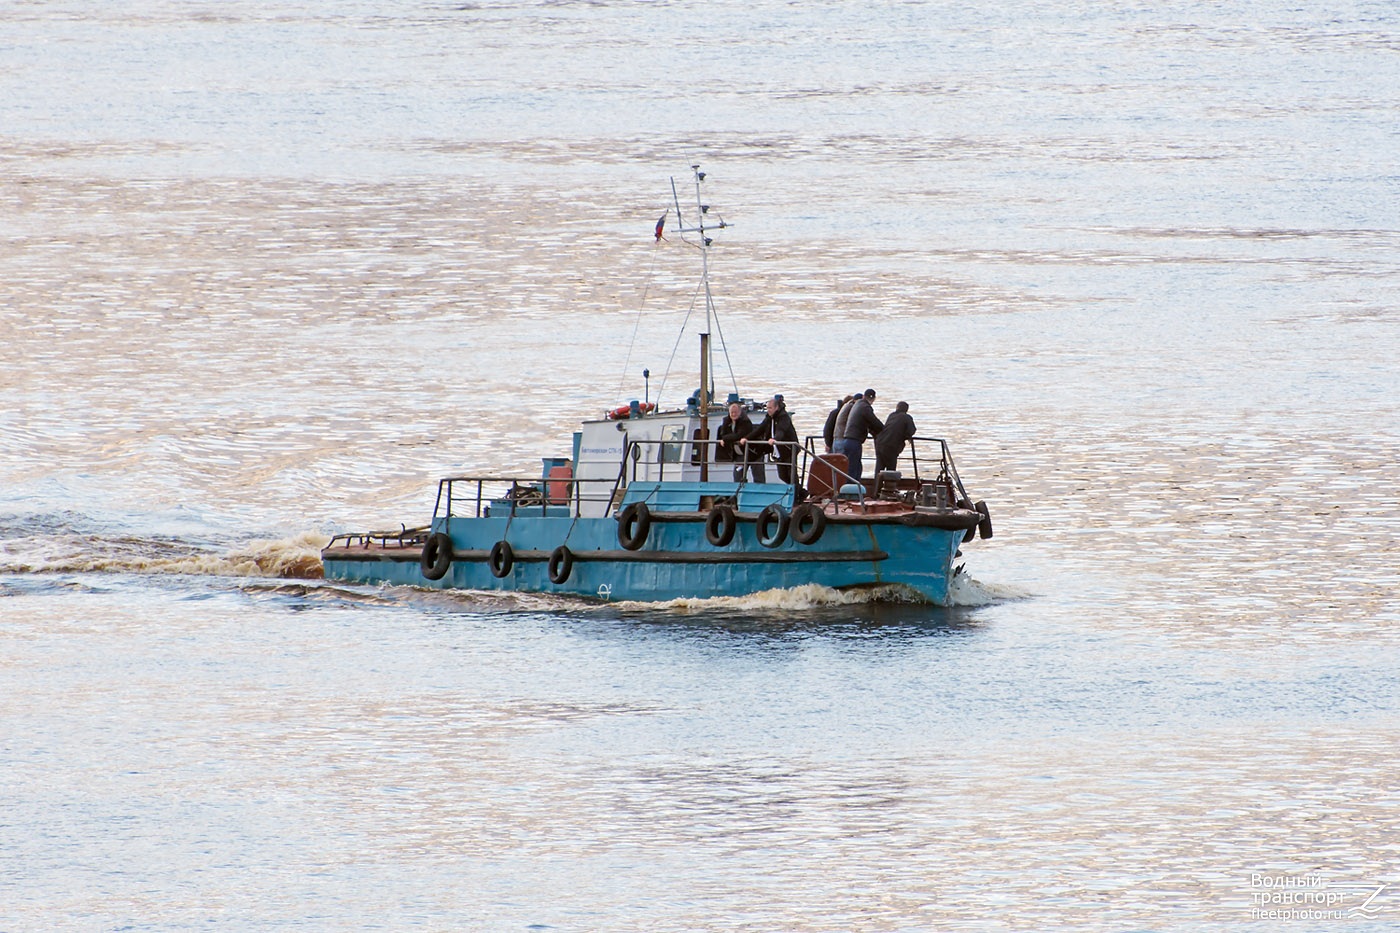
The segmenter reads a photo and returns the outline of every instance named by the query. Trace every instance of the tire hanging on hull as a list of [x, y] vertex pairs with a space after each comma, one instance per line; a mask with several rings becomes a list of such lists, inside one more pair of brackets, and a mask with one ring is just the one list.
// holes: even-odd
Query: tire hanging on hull
[[510, 574], [514, 563], [514, 556], [512, 547], [506, 540], [500, 540], [492, 547], [489, 557], [489, 566], [494, 577], [503, 578]]
[[786, 540], [791, 516], [779, 505], [774, 503], [765, 507], [759, 514], [756, 521], [755, 531], [759, 544], [766, 548], [777, 548]]
[[561, 544], [552, 551], [547, 564], [547, 572], [550, 582], [556, 585], [560, 585], [567, 582], [571, 574], [574, 558], [572, 551], [565, 545]]
[[628, 550], [636, 550], [642, 547], [648, 535], [651, 522], [650, 510], [644, 502], [634, 502], [624, 508], [618, 517], [618, 540], [622, 547]]
[[[962, 539], [962, 543], [969, 543], [977, 536], [977, 526], [975, 525], [967, 528]], [[974, 504], [968, 499], [964, 498], [957, 501], [958, 508], [969, 511], [976, 511]]]
[[979, 535], [982, 539], [989, 539], [993, 537], [993, 529], [988, 507], [984, 501], [978, 501], [975, 505], [975, 510], [981, 515], [981, 519], [976, 527]]
[[424, 544], [420, 560], [420, 569], [425, 579], [432, 581], [440, 580], [449, 572], [453, 558], [452, 542], [449, 536], [441, 532], [437, 532], [430, 535]]
[[812, 503], [801, 503], [792, 513], [790, 523], [790, 532], [793, 539], [800, 544], [807, 545], [815, 544], [822, 536], [827, 524], [827, 516], [822, 508]]
[[727, 546], [733, 539], [737, 526], [737, 518], [733, 509], [729, 505], [721, 504], [712, 508], [707, 516], [705, 527], [705, 533], [706, 539], [712, 546], [721, 547]]

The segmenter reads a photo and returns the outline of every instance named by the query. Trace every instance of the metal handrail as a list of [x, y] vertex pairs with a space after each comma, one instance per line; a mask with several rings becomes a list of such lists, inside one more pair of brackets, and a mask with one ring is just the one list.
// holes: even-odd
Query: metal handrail
[[[440, 479], [433, 514], [433, 519], [459, 517], [482, 517], [484, 508], [504, 500], [510, 501], [512, 516], [519, 507], [549, 506], [568, 507], [577, 515], [579, 505], [585, 501], [606, 501], [604, 496], [585, 496], [582, 490], [585, 485], [595, 486], [612, 483], [612, 480], [571, 477], [542, 478], [537, 475], [527, 477], [503, 475], [491, 476], [454, 476]], [[562, 502], [551, 495], [550, 485], [567, 483], [567, 492]], [[458, 484], [465, 484], [475, 488], [464, 495], [458, 494]], [[459, 514], [459, 503], [464, 504]]]
[[402, 526], [399, 531], [374, 531], [345, 533], [334, 535], [326, 547], [330, 548], [338, 545], [349, 548], [360, 547], [367, 548], [375, 546], [387, 547], [391, 544], [405, 548], [423, 544], [430, 530], [428, 526], [409, 528]]
[[[920, 437], [916, 435], [909, 439], [908, 454], [901, 453], [901, 461], [907, 457], [912, 466], [913, 480], [917, 483], [922, 483], [919, 468], [921, 462], [918, 456], [916, 441], [939, 445], [939, 473], [934, 483], [945, 481], [952, 483], [963, 500], [970, 500], [956, 469], [951, 452], [946, 440], [940, 438]], [[829, 469], [842, 481], [839, 485], [855, 484], [862, 488], [859, 500], [864, 505], [865, 487], [863, 480], [858, 480], [848, 472], [826, 461]], [[804, 452], [808, 459], [808, 464], [818, 456], [815, 445], [818, 440], [824, 442], [822, 435], [809, 435], [804, 446]]]
[[[636, 481], [638, 467], [642, 460], [641, 451], [644, 446], [658, 446], [667, 445], [688, 446], [692, 449], [690, 459], [668, 460], [660, 456], [646, 462], [654, 463], [659, 467], [657, 481], [665, 481], [667, 466], [673, 464], [680, 470], [699, 465], [701, 461], [694, 456], [696, 448], [718, 448], [722, 442], [714, 439], [702, 439], [694, 438], [682, 440], [668, 439], [628, 438], [624, 444], [621, 475], [618, 480], [623, 486], [625, 481]], [[767, 451], [757, 460], [720, 460], [706, 457], [703, 462], [709, 465], [723, 465], [737, 468], [741, 464], [745, 467], [743, 477], [737, 481], [741, 487], [747, 483], [749, 474], [748, 465], [754, 462], [761, 462], [771, 454]], [[776, 441], [779, 447], [792, 449], [801, 455], [802, 447], [800, 442]], [[798, 486], [805, 475], [805, 468], [796, 469], [791, 488]], [[631, 469], [630, 479], [626, 475], [630, 463]], [[795, 469], [797, 458], [793, 457]], [[762, 446], [768, 447], [766, 440]]]
[[[664, 482], [671, 463], [680, 471], [697, 464], [694, 454], [699, 449], [717, 449], [722, 442], [714, 439], [625, 439], [616, 478], [549, 477], [512, 475], [456, 476], [441, 478], [432, 518], [481, 517], [488, 506], [509, 500], [512, 517], [520, 507], [567, 506], [574, 515], [580, 514], [584, 502], [618, 503], [628, 482], [635, 482], [645, 447], [657, 447], [659, 456], [649, 462], [659, 466], [657, 479]], [[911, 462], [914, 482], [922, 483], [919, 464], [931, 462], [932, 457], [921, 461], [918, 455], [918, 443], [938, 445], [939, 474], [933, 482], [948, 482], [956, 489], [961, 501], [970, 501], [945, 439], [914, 436], [900, 459]], [[820, 456], [816, 447], [821, 435], [809, 435], [804, 442], [777, 442], [778, 447], [792, 449], [794, 474], [788, 486], [796, 497], [798, 487], [806, 488], [813, 462]], [[840, 487], [854, 483], [861, 489], [858, 501], [864, 505], [867, 487], [848, 472], [826, 461], [836, 483], [832, 498], [838, 498]], [[660, 455], [663, 445], [689, 446], [692, 458], [668, 459]], [[724, 461], [706, 458], [706, 463], [745, 467], [737, 482], [740, 489], [749, 483], [748, 461]], [[567, 494], [561, 499], [551, 495], [551, 489], [562, 483], [567, 484]], [[386, 540], [404, 533], [371, 533]], [[608, 488], [604, 494], [585, 494], [585, 489]], [[459, 485], [466, 485], [472, 490], [461, 495]]]
[[946, 440], [939, 438], [927, 438], [915, 436], [910, 439], [910, 455], [914, 458], [915, 468], [915, 480], [919, 479], [917, 469], [917, 456], [914, 442], [921, 441], [932, 443], [937, 443], [940, 447], [940, 471], [934, 482], [948, 481], [952, 483], [960, 495], [961, 499], [970, 501], [970, 497], [965, 488], [958, 473], [951, 451]]

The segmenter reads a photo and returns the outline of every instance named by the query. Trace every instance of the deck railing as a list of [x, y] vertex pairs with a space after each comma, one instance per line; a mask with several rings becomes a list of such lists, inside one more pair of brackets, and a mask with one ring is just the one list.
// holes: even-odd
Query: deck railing
[[[597, 478], [521, 476], [457, 476], [440, 479], [433, 518], [484, 517], [494, 509], [508, 508], [510, 516], [525, 508], [540, 509], [542, 515], [557, 507], [571, 515], [582, 514], [585, 503], [602, 506], [596, 511], [605, 514], [618, 506], [628, 484], [643, 478], [656, 481], [681, 480], [704, 460], [709, 481], [739, 483], [740, 490], [751, 481], [751, 463], [760, 462], [775, 474], [781, 462], [772, 458], [766, 441], [761, 446], [766, 449], [760, 460], [732, 461], [714, 459], [719, 440], [627, 439], [615, 478]], [[882, 488], [875, 473], [860, 481], [818, 451], [821, 436], [809, 436], [802, 442], [777, 442], [779, 448], [792, 450], [793, 476], [789, 485], [797, 502], [807, 490], [814, 462], [820, 460], [831, 475], [831, 498], [852, 497], [863, 503], [865, 499], [918, 489], [925, 484], [946, 484], [958, 502], [969, 501], [946, 440], [914, 436], [896, 464], [908, 467], [913, 479], [903, 479], [889, 490]], [[937, 452], [935, 456], [919, 457], [920, 444]], [[690, 457], [677, 456], [677, 448], [688, 448]], [[937, 474], [926, 478], [936, 464]]]
[[482, 517], [491, 514], [491, 508], [508, 508], [511, 515], [522, 508], [567, 508], [571, 514], [577, 514], [583, 502], [609, 502], [617, 482], [613, 479], [595, 479], [572, 477], [536, 477], [514, 476], [463, 476], [447, 477], [440, 480], [434, 508], [434, 519], [441, 517]]
[[[683, 478], [686, 470], [704, 465], [708, 481], [747, 483], [752, 464], [762, 464], [766, 475], [781, 466], [781, 461], [770, 455], [768, 441], [755, 442], [764, 452], [743, 460], [719, 460], [718, 455], [722, 442], [714, 439], [629, 439], [624, 444], [622, 477], [627, 483], [639, 479], [638, 472], [643, 469], [657, 468], [654, 476], [645, 478], [660, 481]], [[794, 460], [801, 460], [803, 456], [802, 444], [781, 441], [776, 443], [780, 448], [794, 450]], [[689, 447], [689, 458], [677, 456], [677, 448]], [[804, 471], [796, 470], [794, 481], [799, 481]], [[654, 455], [647, 452], [654, 448], [658, 450]]]
[[419, 547], [426, 541], [431, 529], [426, 526], [411, 528], [402, 525], [398, 531], [379, 531], [344, 533], [333, 536], [327, 547], [366, 548], [402, 548]]
[[[782, 463], [766, 451], [759, 460], [732, 461], [716, 460], [714, 452], [721, 442], [714, 440], [637, 440], [625, 442], [619, 490], [627, 482], [636, 480], [643, 463], [656, 466], [655, 479], [665, 481], [669, 467], [680, 473], [686, 468], [699, 465], [703, 456], [707, 464], [709, 480], [729, 481], [731, 475], [715, 476], [716, 468], [733, 471], [732, 478], [742, 486], [750, 482], [752, 462], [764, 463], [765, 477]], [[945, 439], [914, 436], [897, 459], [897, 466], [908, 465], [912, 480], [902, 480], [898, 488], [906, 491], [919, 488], [926, 483], [946, 484], [957, 501], [970, 501], [956, 468], [949, 446]], [[835, 496], [844, 487], [857, 487], [852, 494], [860, 501], [881, 494], [874, 471], [860, 481], [818, 452], [817, 445], [824, 442], [821, 436], [809, 436], [802, 442], [777, 442], [777, 447], [793, 449], [794, 472], [790, 487], [806, 489], [813, 464], [820, 459], [834, 478]], [[692, 453], [688, 463], [676, 456], [674, 446], [690, 445]], [[919, 456], [920, 443], [936, 451], [936, 455]], [[648, 448], [660, 448], [655, 456], [647, 456]]]
[[[899, 481], [890, 487], [891, 491], [906, 491], [917, 490], [928, 484], [939, 485], [946, 484], [958, 501], [970, 501], [958, 473], [948, 444], [942, 438], [912, 437], [896, 462], [897, 472], [901, 474]], [[880, 497], [886, 493], [881, 483], [881, 475], [873, 470], [862, 470], [862, 478], [858, 481], [847, 469], [843, 469], [830, 459], [830, 455], [817, 453], [817, 443], [824, 443], [824, 437], [808, 436], [804, 444], [805, 463], [810, 464], [820, 460], [832, 476], [833, 495], [840, 496], [842, 488], [855, 487], [849, 494], [862, 501], [868, 496]], [[920, 443], [935, 446], [936, 456], [919, 456]], [[810, 466], [804, 472], [804, 476], [810, 476]], [[936, 474], [929, 468], [935, 465], [937, 469]], [[909, 477], [904, 475], [907, 465]]]

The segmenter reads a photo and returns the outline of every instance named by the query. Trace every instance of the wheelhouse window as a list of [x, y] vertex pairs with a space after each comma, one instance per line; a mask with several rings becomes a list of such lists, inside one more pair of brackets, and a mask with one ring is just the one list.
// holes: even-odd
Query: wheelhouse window
[[667, 425], [663, 432], [660, 457], [662, 463], [681, 463], [684, 452], [686, 437], [686, 426], [683, 424]]

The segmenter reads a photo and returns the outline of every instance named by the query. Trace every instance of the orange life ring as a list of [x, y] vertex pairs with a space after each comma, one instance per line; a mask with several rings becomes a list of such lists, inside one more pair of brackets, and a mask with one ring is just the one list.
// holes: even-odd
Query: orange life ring
[[[620, 420], [630, 418], [631, 409], [631, 405], [624, 405], [609, 412], [607, 416], [609, 420]], [[641, 413], [648, 413], [655, 409], [655, 404], [647, 402], [639, 405]]]

